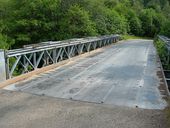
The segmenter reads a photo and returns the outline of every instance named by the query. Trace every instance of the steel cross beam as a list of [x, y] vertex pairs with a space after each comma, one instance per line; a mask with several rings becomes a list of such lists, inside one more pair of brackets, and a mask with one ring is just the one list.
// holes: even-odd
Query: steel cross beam
[[120, 36], [118, 35], [109, 35], [107, 36], [95, 37], [81, 38], [59, 41], [54, 42], [54, 41], [45, 42], [37, 44], [24, 46], [24, 48], [17, 49], [5, 51], [6, 73], [7, 74], [6, 78], [12, 78], [16, 76], [16, 75], [20, 75], [38, 69], [36, 68], [41, 68], [49, 65], [57, 63], [63, 60], [69, 59], [72, 57], [82, 54], [86, 52], [89, 52], [98, 48], [105, 47], [103, 46], [109, 45], [116, 42], [120, 40]]

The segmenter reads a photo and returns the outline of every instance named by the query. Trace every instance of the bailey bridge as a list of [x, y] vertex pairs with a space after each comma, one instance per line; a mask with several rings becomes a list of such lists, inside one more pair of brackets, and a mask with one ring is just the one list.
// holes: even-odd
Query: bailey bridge
[[[0, 50], [0, 84], [1, 90], [0, 94], [3, 98], [3, 95], [12, 96], [5, 104], [9, 106], [8, 102], [11, 103], [15, 102], [21, 105], [22, 103], [27, 104], [29, 102], [33, 105], [27, 109], [33, 111], [32, 107], [36, 104], [40, 109], [36, 110], [40, 112], [47, 99], [49, 105], [46, 106], [51, 110], [50, 106], [56, 106], [54, 101], [50, 102], [52, 99], [56, 100], [59, 105], [59, 108], [68, 110], [71, 106], [70, 112], [74, 111], [73, 107], [77, 108], [79, 106], [80, 111], [76, 109], [80, 114], [84, 111], [87, 113], [85, 106], [88, 106], [90, 112], [91, 108], [91, 105], [96, 105], [96, 112], [98, 108], [98, 104], [115, 108], [117, 106], [136, 109], [138, 108], [144, 110], [162, 110], [166, 108], [168, 104], [166, 98], [169, 96], [168, 85], [169, 80], [168, 75], [164, 74], [160, 60], [158, 56], [152, 40], [139, 39], [129, 40], [121, 40], [120, 35], [108, 35], [108, 36], [80, 38], [61, 41], [52, 41], [24, 46], [23, 48], [11, 50]], [[169, 39], [163, 36], [158, 37], [165, 42], [168, 48], [169, 43]], [[8, 127], [5, 123], [7, 120], [2, 119], [0, 121], [0, 125]], [[62, 116], [67, 123], [63, 124], [63, 128], [67, 124], [73, 127], [75, 126], [67, 122], [65, 116]], [[93, 121], [92, 127], [99, 126], [104, 126], [99, 122], [95, 125]], [[147, 124], [147, 120], [145, 118], [149, 118], [153, 114], [148, 115], [144, 112], [148, 117], [143, 116], [146, 124]], [[22, 117], [20, 117], [13, 120], [16, 124], [13, 126], [18, 126], [17, 121]], [[101, 114], [103, 110], [99, 109], [101, 113], [98, 113], [102, 118], [101, 122], [105, 120]], [[75, 121], [73, 116], [74, 123], [78, 125], [74, 127], [82, 126], [77, 122]], [[7, 118], [8, 120], [13, 117], [11, 112]], [[57, 126], [62, 123], [57, 120], [58, 124], [52, 123]], [[37, 96], [43, 98], [41, 101], [36, 98]], [[0, 101], [1, 103], [5, 102], [5, 97]], [[159, 127], [156, 122], [153, 127]], [[114, 114], [111, 114], [109, 117], [114, 118]], [[42, 125], [35, 122], [36, 126], [40, 126]], [[85, 125], [89, 126], [88, 123], [81, 123]], [[76, 105], [78, 103], [83, 105], [81, 110], [81, 105]], [[15, 111], [19, 111], [16, 106]], [[19, 98], [17, 101], [13, 98]], [[86, 120], [83, 114], [83, 120]], [[42, 122], [46, 127], [48, 123], [46, 124]], [[24, 110], [21, 106], [22, 113]], [[168, 57], [166, 61], [170, 61]], [[10, 94], [6, 92], [14, 92]], [[24, 99], [21, 103], [20, 99]], [[75, 102], [75, 106], [71, 102]], [[41, 108], [38, 104], [42, 104]], [[51, 113], [52, 112], [46, 112], [46, 114]], [[107, 122], [103, 123], [107, 126]], [[27, 98], [32, 96], [32, 99]], [[2, 109], [6, 112], [5, 108]], [[81, 122], [77, 117], [76, 119]], [[70, 118], [67, 120], [71, 120], [71, 116]], [[93, 115], [98, 119], [97, 116]], [[22, 93], [21, 95], [17, 93]], [[91, 104], [90, 106], [86, 104]], [[36, 115], [34, 116], [40, 118]]]

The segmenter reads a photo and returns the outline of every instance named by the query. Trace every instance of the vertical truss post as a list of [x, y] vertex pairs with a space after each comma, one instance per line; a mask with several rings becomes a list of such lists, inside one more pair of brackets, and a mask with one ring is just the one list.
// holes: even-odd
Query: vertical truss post
[[57, 54], [55, 59], [57, 63], [58, 61], [59, 63], [59, 58], [62, 51], [62, 48], [58, 48], [60, 49], [57, 49]]
[[6, 57], [6, 53], [5, 55], [5, 59], [6, 63], [5, 61], [6, 67], [5, 65], [6, 69], [6, 79], [9, 79], [10, 77], [9, 73], [10, 75], [9, 65], [9, 58]]
[[66, 47], [65, 49], [68, 59], [70, 59], [70, 46]]
[[112, 44], [112, 39], [111, 37], [109, 44]]
[[47, 65], [47, 54], [45, 50], [43, 56], [43, 63], [44, 61], [43, 66], [43, 67]]
[[104, 39], [104, 46], [106, 46], [107, 41], [108, 40]]
[[70, 46], [69, 49], [69, 57], [71, 58], [73, 56], [73, 52], [74, 46]]
[[91, 43], [88, 43], [87, 50], [89, 53], [90, 51]]
[[80, 54], [84, 53], [83, 52], [84, 44], [81, 44], [80, 47]]
[[5, 50], [0, 50], [0, 82], [2, 82], [6, 80], [7, 79], [7, 75], [6, 64], [6, 59]]
[[167, 63], [167, 65], [169, 65], [170, 59], [170, 51], [168, 50]]
[[99, 47], [100, 49], [102, 45], [102, 41], [98, 41], [99, 43]]
[[36, 57], [36, 53], [37, 52], [33, 53], [33, 61], [34, 69], [38, 68], [37, 67], [37, 61]]
[[60, 55], [60, 59], [62, 62], [63, 59], [64, 51], [63, 47]]
[[27, 70], [27, 66], [28, 68], [29, 63], [26, 63], [26, 59], [27, 58], [23, 57], [23, 62], [24, 70], [22, 72], [23, 75]]
[[54, 63], [57, 63], [56, 56], [57, 58], [56, 49], [53, 49], [52, 52], [52, 57], [54, 61]]

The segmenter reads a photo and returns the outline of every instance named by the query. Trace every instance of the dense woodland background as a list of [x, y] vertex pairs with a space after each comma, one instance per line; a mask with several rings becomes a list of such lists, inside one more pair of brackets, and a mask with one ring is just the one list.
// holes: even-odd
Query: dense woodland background
[[44, 41], [55, 40], [59, 40], [77, 37], [81, 37], [101, 35], [114, 34], [129, 34], [138, 36], [153, 37], [158, 34], [163, 34], [170, 37], [170, 0], [0, 0], [0, 48], [7, 49], [16, 48], [26, 44], [38, 43]]

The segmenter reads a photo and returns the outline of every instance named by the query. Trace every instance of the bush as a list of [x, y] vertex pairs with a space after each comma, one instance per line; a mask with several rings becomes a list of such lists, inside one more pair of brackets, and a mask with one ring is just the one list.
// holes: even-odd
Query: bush
[[92, 21], [91, 21], [89, 13], [78, 5], [74, 5], [70, 7], [64, 17], [60, 25], [60, 29], [64, 35], [65, 36], [68, 38], [79, 37], [93, 36], [96, 35], [95, 23]]
[[159, 56], [163, 65], [163, 68], [166, 70], [170, 69], [170, 65], [168, 61], [170, 61], [170, 60], [168, 60], [166, 59], [170, 57], [168, 53], [168, 50], [165, 44], [165, 43], [158, 39], [155, 41], [155, 45]]
[[166, 21], [163, 25], [161, 29], [161, 30], [160, 34], [170, 37], [170, 21]]
[[128, 25], [126, 18], [122, 15], [120, 15], [114, 10], [108, 10], [107, 13], [107, 18], [106, 22], [107, 30], [112, 34], [116, 34], [114, 33], [121, 34], [126, 34], [128, 30], [127, 31]]
[[43, 41], [67, 39], [67, 38], [100, 35], [115, 34], [113, 33], [122, 34], [131, 34], [137, 36], [153, 37], [159, 33], [164, 34], [162, 35], [170, 36], [170, 22], [169, 24], [170, 16], [170, 2], [166, 0], [161, 1], [159, 0], [99, 0], [0, 0], [0, 22], [1, 44], [0, 44], [2, 48], [8, 48], [12, 46], [12, 48], [21, 47], [22, 45], [42, 42]]
[[12, 44], [14, 44], [14, 40], [9, 38], [7, 35], [2, 35], [0, 32], [0, 49], [9, 49]]

